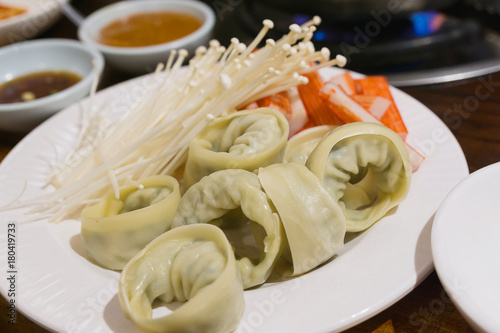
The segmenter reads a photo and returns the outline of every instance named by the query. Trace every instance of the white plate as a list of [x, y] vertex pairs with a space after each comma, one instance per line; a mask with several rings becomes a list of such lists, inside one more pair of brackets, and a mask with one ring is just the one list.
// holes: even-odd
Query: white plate
[[436, 270], [443, 285], [461, 312], [475, 330], [487, 332], [500, 332], [500, 285], [499, 281], [500, 269], [500, 200], [499, 192], [500, 184], [500, 163], [496, 163], [473, 173], [454, 188], [444, 201], [436, 214], [432, 234], [432, 249]]
[[[420, 103], [397, 89], [392, 90], [409, 129], [409, 142], [426, 154], [427, 158], [413, 178], [409, 195], [394, 214], [386, 217], [367, 231], [350, 240], [341, 254], [331, 262], [304, 276], [284, 282], [268, 283], [256, 289], [245, 292], [246, 310], [238, 332], [324, 332], [345, 329], [363, 321], [390, 306], [409, 292], [433, 270], [430, 242], [430, 234], [433, 215], [448, 192], [461, 180], [468, 175], [468, 168], [461, 148], [449, 130], [433, 113]], [[18, 223], [17, 238], [17, 288], [16, 301], [19, 309], [33, 320], [55, 331], [90, 332], [136, 332], [135, 326], [123, 316], [116, 293], [119, 274], [98, 267], [87, 261], [80, 236], [79, 220], [67, 220], [55, 225], [44, 221], [27, 224]], [[53, 144], [62, 151], [75, 140], [80, 105], [75, 105], [54, 116], [31, 133], [8, 155], [0, 166], [0, 185], [3, 190], [0, 194], [0, 205], [9, 202], [27, 185], [24, 197], [30, 197], [47, 192], [50, 188], [44, 188], [44, 177], [47, 173], [47, 162], [55, 158]], [[116, 101], [116, 107], [122, 107], [134, 102], [135, 96], [141, 96], [144, 88], [150, 86], [151, 77], [145, 76], [100, 92], [95, 101], [99, 103], [108, 98]], [[7, 221], [18, 221], [20, 212], [5, 212], [0, 214], [0, 238], [5, 239]], [[0, 246], [0, 271], [8, 271], [6, 246]], [[0, 289], [3, 295], [7, 295], [8, 281], [0, 278]], [[339, 71], [334, 68], [322, 71], [326, 78]]]
[[24, 13], [6, 19], [0, 20], [0, 46], [32, 38], [50, 28], [61, 16], [61, 5], [70, 1], [68, 0], [2, 0], [1, 4], [6, 6], [24, 8], [28, 10]]

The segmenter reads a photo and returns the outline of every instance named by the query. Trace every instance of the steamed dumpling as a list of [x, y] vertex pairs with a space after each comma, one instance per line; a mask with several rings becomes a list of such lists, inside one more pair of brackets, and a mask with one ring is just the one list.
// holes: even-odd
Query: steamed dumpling
[[[237, 326], [244, 310], [243, 286], [231, 246], [222, 231], [214, 225], [197, 224], [181, 227], [168, 231], [155, 239], [129, 261], [120, 276], [118, 294], [122, 309], [127, 317], [144, 332], [170, 332], [174, 333], [191, 332], [223, 333], [233, 331]], [[173, 301], [186, 302], [165, 316], [154, 317], [153, 312], [153, 302], [159, 300], [168, 303]]]
[[346, 228], [345, 218], [341, 208], [336, 200], [332, 198], [316, 176], [302, 164], [296, 163], [289, 163], [285, 164], [276, 164], [259, 169], [258, 177], [265, 191], [277, 209], [284, 227], [288, 246], [284, 258], [288, 263], [280, 266], [280, 273], [287, 275], [298, 275], [307, 272], [328, 260], [341, 251], [343, 247]]
[[411, 168], [407, 151], [403, 141], [396, 133], [384, 126], [374, 123], [358, 122], [340, 126], [331, 132], [321, 140], [308, 159], [306, 165], [320, 180], [325, 186], [332, 197], [339, 201], [346, 217], [347, 231], [354, 232], [365, 230], [382, 217], [392, 208], [399, 204], [406, 196], [410, 188]]
[[253, 171], [258, 168], [282, 161], [287, 142], [289, 131], [287, 120], [280, 111], [270, 108], [260, 108], [255, 110], [239, 111], [223, 117], [217, 118], [207, 126], [190, 144], [184, 175], [184, 188], [188, 188], [205, 176], [215, 171], [227, 169], [243, 169], [249, 171]]
[[251, 256], [246, 253], [237, 251], [237, 263], [242, 275], [243, 283], [245, 289], [264, 283], [271, 273], [282, 251], [284, 234], [278, 213], [262, 188], [258, 178], [254, 173], [239, 169], [229, 169], [215, 172], [205, 177], [188, 189], [182, 198], [172, 224], [172, 228], [197, 223], [210, 223], [220, 225], [228, 225], [228, 229], [236, 229], [241, 228], [245, 220], [249, 221], [247, 226], [250, 230], [249, 234], [254, 236], [252, 240], [258, 248], [256, 256]]
[[127, 186], [120, 189], [120, 199], [116, 199], [114, 194], [110, 194], [98, 203], [83, 210], [81, 214], [81, 233], [84, 244], [90, 257], [100, 265], [108, 269], [121, 270], [131, 258], [152, 240], [170, 228], [175, 212], [180, 201], [180, 194], [179, 185], [176, 179], [170, 176], [159, 176], [151, 177], [138, 181], [139, 186]]
[[299, 163], [305, 165], [306, 162], [309, 156], [314, 149], [322, 138], [329, 132], [337, 127], [333, 125], [323, 125], [309, 128], [300, 132], [289, 139], [283, 160], [284, 163]]

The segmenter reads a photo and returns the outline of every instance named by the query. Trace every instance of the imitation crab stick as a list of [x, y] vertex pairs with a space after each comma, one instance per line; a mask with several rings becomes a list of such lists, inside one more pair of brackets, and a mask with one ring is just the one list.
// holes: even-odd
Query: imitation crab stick
[[359, 88], [362, 95], [370, 95], [377, 96], [389, 99], [392, 103], [390, 107], [380, 119], [382, 123], [400, 135], [405, 140], [408, 132], [394, 101], [387, 80], [384, 76], [370, 76], [365, 78], [354, 80]]
[[308, 116], [303, 101], [301, 100], [299, 92], [297, 87], [293, 87], [289, 89], [288, 88], [287, 93], [289, 98], [292, 111], [292, 116], [289, 120], [290, 129], [289, 130], [289, 136], [292, 136], [298, 132], [305, 126], [308, 121]]
[[343, 124], [343, 121], [327, 106], [319, 95], [319, 91], [325, 84], [318, 72], [313, 72], [305, 74], [308, 79], [308, 83], [304, 85], [300, 85], [297, 87], [302, 101], [308, 116], [308, 122], [305, 124], [304, 129], [311, 127], [322, 125], [338, 125]]
[[355, 81], [352, 77], [349, 72], [344, 72], [343, 74], [332, 76], [327, 82], [327, 83], [336, 84], [340, 86], [348, 96], [349, 95], [359, 94], [359, 89]]
[[380, 121], [362, 107], [346, 94], [342, 88], [335, 84], [327, 83], [320, 89], [319, 94], [326, 106], [338, 116], [344, 123], [359, 122], [375, 122], [379, 123]]
[[259, 107], [258, 103], [254, 101], [255, 102], [252, 102], [243, 107], [241, 110], [253, 110], [259, 108]]
[[[382, 124], [383, 123], [348, 96], [346, 94], [338, 85], [327, 83], [320, 90], [320, 96], [324, 101], [324, 103], [346, 123], [357, 122], [372, 122]], [[416, 171], [425, 158], [409, 145], [405, 142], [408, 151], [412, 167], [412, 171]]]
[[259, 107], [268, 107], [276, 109], [280, 111], [284, 114], [287, 119], [291, 118], [292, 111], [290, 101], [286, 91], [281, 91], [283, 92], [276, 93], [272, 95], [262, 98], [256, 101]]
[[367, 95], [361, 95], [357, 94], [350, 97], [367, 111], [380, 120], [390, 108], [392, 104], [392, 101], [386, 98], [381, 97], [377, 96]]

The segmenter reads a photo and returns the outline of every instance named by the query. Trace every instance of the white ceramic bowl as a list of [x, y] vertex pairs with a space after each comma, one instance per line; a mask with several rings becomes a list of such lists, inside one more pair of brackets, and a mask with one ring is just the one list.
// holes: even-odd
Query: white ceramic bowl
[[2, 0], [1, 4], [6, 6], [23, 8], [27, 10], [25, 13], [11, 17], [6, 19], [0, 20], [0, 45], [4, 45], [21, 41], [32, 38], [46, 30], [59, 20], [62, 14], [61, 7], [70, 0]]
[[[192, 56], [197, 46], [206, 45], [211, 37], [215, 22], [215, 14], [209, 6], [202, 2], [194, 0], [139, 0], [137, 1], [124, 1], [110, 5], [100, 9], [88, 16], [78, 30], [79, 39], [97, 48], [103, 53], [108, 63], [122, 71], [136, 74], [154, 71], [157, 64], [167, 60], [170, 50], [175, 49], [186, 49]], [[125, 17], [142, 12], [152, 12], [161, 10], [187, 13], [196, 17], [203, 22], [201, 27], [194, 32], [182, 38], [169, 42], [152, 46], [138, 47], [115, 47], [102, 44], [97, 41], [97, 37], [101, 29], [112, 22]]]
[[432, 250], [435, 267], [441, 281], [447, 292], [459, 310], [475, 331], [480, 332], [500, 332], [500, 204], [499, 190], [500, 186], [500, 163], [496, 163], [474, 172], [458, 184], [448, 195], [435, 215], [432, 230]]
[[[82, 77], [81, 81], [66, 89], [49, 96], [26, 102], [4, 104], [0, 104], [0, 129], [12, 131], [28, 131], [56, 112], [76, 102], [89, 94], [96, 69], [100, 76], [104, 67], [104, 58], [99, 52], [78, 41], [62, 39], [42, 39], [17, 43], [0, 48], [0, 84], [14, 78], [36, 72], [51, 70], [64, 70], [75, 73]], [[93, 61], [95, 61], [95, 71], [94, 69]]]

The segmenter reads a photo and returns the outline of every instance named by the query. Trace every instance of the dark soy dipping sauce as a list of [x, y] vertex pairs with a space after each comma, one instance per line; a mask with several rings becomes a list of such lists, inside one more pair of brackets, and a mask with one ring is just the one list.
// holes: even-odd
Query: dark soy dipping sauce
[[19, 77], [9, 81], [5, 82], [0, 85], [0, 104], [14, 103], [30, 101], [57, 93], [73, 85], [81, 80], [80, 75], [65, 71], [56, 70], [50, 71], [38, 72]]

